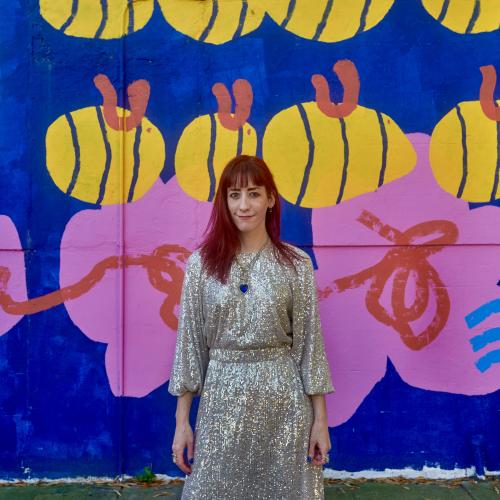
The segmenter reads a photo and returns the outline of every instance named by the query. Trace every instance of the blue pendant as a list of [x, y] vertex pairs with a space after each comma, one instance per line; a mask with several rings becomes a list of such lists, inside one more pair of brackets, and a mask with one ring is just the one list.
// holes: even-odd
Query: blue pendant
[[248, 288], [248, 284], [240, 284], [239, 288], [242, 293], [246, 293], [247, 292], [249, 287]]

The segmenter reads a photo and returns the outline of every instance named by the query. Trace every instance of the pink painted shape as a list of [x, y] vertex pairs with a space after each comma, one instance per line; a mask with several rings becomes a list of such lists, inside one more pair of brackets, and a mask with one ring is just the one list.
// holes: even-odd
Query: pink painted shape
[[[500, 240], [500, 209], [490, 206], [469, 210], [468, 204], [441, 190], [434, 179], [428, 161], [428, 136], [424, 134], [408, 134], [418, 154], [418, 164], [410, 174], [383, 187], [377, 191], [345, 202], [337, 206], [313, 210], [312, 220], [314, 244], [325, 248], [315, 248], [318, 265], [317, 278], [319, 288], [323, 288], [337, 278], [356, 273], [379, 262], [391, 244], [356, 220], [364, 209], [370, 211], [383, 222], [403, 231], [414, 225], [428, 220], [445, 219], [455, 223], [460, 231], [457, 244], [429, 257], [428, 261], [437, 271], [447, 288], [451, 304], [450, 316], [445, 327], [433, 342], [419, 351], [412, 351], [403, 344], [397, 332], [379, 322], [368, 313], [365, 304], [366, 286], [332, 295], [320, 302], [326, 346], [337, 392], [327, 397], [331, 425], [339, 425], [351, 417], [374, 385], [386, 372], [386, 355], [391, 359], [401, 377], [410, 385], [424, 389], [469, 395], [487, 394], [500, 388], [500, 364], [493, 365], [482, 374], [474, 364], [481, 356], [494, 349], [493, 344], [474, 354], [469, 339], [489, 328], [500, 325], [500, 317], [494, 315], [470, 331], [463, 318], [479, 306], [499, 297], [500, 291], [496, 284], [500, 277]], [[424, 316], [412, 325], [418, 333], [427, 325], [435, 310], [432, 301]], [[387, 290], [380, 301], [391, 311]], [[411, 286], [407, 293], [407, 306], [412, 302]]]
[[[14, 300], [23, 301], [27, 299], [26, 278], [24, 254], [16, 227], [10, 217], [4, 215], [0, 215], [0, 232], [1, 236], [0, 247], [0, 266], [9, 268], [11, 275], [6, 291]], [[13, 315], [6, 313], [0, 307], [0, 336], [7, 332], [21, 320], [23, 316]]]
[[[105, 363], [112, 394], [139, 397], [145, 396], [168, 380], [173, 359], [176, 336], [176, 332], [166, 326], [159, 316], [160, 307], [165, 296], [150, 285], [145, 269], [130, 266], [124, 271], [108, 271], [103, 279], [88, 293], [65, 304], [72, 320], [89, 339], [107, 344]], [[126, 255], [149, 254], [158, 246], [169, 243], [183, 246], [192, 251], [206, 226], [211, 209], [211, 203], [196, 201], [185, 195], [178, 185], [176, 178], [172, 178], [165, 186], [159, 179], [145, 196], [136, 202], [122, 206], [105, 206], [98, 210], [86, 210], [78, 213], [68, 222], [61, 244], [61, 262], [60, 281], [61, 287], [77, 282], [100, 260], [113, 255], [120, 255], [121, 251], [115, 242], [120, 241], [121, 221], [125, 220], [125, 251]], [[123, 375], [120, 369], [123, 350]], [[121, 307], [123, 289], [125, 308]], [[126, 326], [122, 336], [122, 325]]]

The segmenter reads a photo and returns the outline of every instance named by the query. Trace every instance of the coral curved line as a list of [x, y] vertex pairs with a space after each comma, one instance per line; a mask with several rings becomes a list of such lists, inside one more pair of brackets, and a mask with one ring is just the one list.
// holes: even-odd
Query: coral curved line
[[480, 103], [484, 114], [489, 118], [495, 121], [500, 121], [500, 109], [496, 104], [494, 97], [497, 76], [495, 68], [493, 65], [479, 67], [482, 74], [482, 82], [480, 88]]
[[[329, 286], [319, 291], [319, 298], [323, 299], [334, 293], [341, 293], [349, 289], [358, 288], [367, 282], [371, 282], [365, 298], [367, 310], [380, 322], [389, 326], [398, 332], [403, 343], [412, 350], [420, 350], [434, 341], [445, 326], [449, 316], [451, 304], [447, 290], [438, 273], [426, 259], [431, 255], [456, 242], [458, 237], [458, 228], [453, 222], [445, 220], [433, 220], [424, 222], [411, 227], [404, 232], [381, 222], [375, 215], [364, 210], [357, 220], [384, 238], [394, 243], [396, 247], [388, 251], [381, 261], [374, 265], [357, 273], [337, 279]], [[436, 311], [428, 326], [421, 332], [416, 335], [409, 323], [418, 319], [425, 313], [432, 293], [436, 304]], [[405, 304], [405, 292], [411, 273], [416, 276], [416, 294], [413, 304], [407, 308]], [[393, 276], [393, 287], [391, 295], [391, 313], [380, 302], [381, 296], [391, 276]], [[424, 239], [424, 243], [416, 244]]]
[[327, 116], [334, 118], [346, 117], [352, 113], [356, 108], [358, 104], [360, 85], [359, 75], [353, 62], [349, 60], [339, 60], [334, 65], [333, 70], [337, 75], [344, 89], [343, 103], [337, 104], [331, 103], [330, 90], [328, 82], [324, 76], [317, 74], [312, 76], [311, 81], [316, 90], [316, 100], [318, 108]]
[[[174, 313], [174, 307], [179, 303], [184, 273], [182, 269], [178, 267], [176, 261], [185, 262], [190, 253], [187, 249], [181, 246], [172, 244], [166, 244], [158, 247], [150, 254], [136, 255], [110, 256], [97, 263], [90, 272], [77, 282], [73, 284], [39, 297], [22, 301], [16, 301], [6, 292], [11, 273], [7, 267], [0, 267], [0, 306], [6, 313], [14, 315], [29, 315], [50, 309], [67, 301], [75, 299], [87, 293], [102, 280], [107, 271], [134, 266], [143, 267], [147, 272], [150, 283], [155, 289], [167, 295], [160, 309], [160, 315], [165, 324], [173, 330], [177, 329], [177, 318]], [[172, 279], [168, 280], [163, 277], [163, 273], [167, 273]], [[175, 259], [170, 258], [175, 254]]]
[[234, 115], [231, 113], [232, 105], [232, 101], [231, 96], [226, 86], [220, 82], [213, 85], [212, 90], [218, 104], [218, 118], [223, 127], [229, 130], [236, 131], [246, 123], [250, 115], [253, 102], [253, 92], [251, 84], [246, 79], [238, 79], [233, 83], [232, 88], [236, 104]]
[[117, 116], [117, 94], [115, 89], [108, 77], [103, 74], [97, 74], [94, 79], [94, 83], [96, 87], [100, 92], [103, 98], [103, 103], [104, 117], [107, 124], [113, 129], [118, 131], [122, 130], [129, 131], [137, 127], [141, 122], [145, 115], [150, 95], [150, 86], [148, 80], [138, 80], [131, 83], [127, 88], [127, 94], [131, 112], [126, 118]]

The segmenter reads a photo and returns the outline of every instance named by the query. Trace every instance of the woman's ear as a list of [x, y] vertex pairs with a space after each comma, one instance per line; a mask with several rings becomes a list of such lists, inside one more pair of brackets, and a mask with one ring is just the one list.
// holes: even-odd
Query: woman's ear
[[269, 198], [270, 205], [269, 208], [270, 208], [274, 207], [275, 203], [275, 198], [273, 194], [271, 194], [271, 196]]

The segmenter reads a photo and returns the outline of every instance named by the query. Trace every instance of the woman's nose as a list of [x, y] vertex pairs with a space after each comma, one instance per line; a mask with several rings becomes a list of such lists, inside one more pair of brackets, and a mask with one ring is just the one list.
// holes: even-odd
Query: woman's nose
[[243, 194], [240, 199], [240, 209], [244, 209], [248, 208], [248, 199], [246, 195], [244, 194]]

